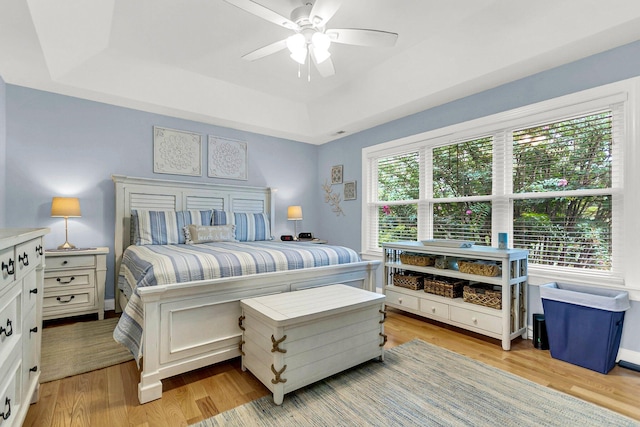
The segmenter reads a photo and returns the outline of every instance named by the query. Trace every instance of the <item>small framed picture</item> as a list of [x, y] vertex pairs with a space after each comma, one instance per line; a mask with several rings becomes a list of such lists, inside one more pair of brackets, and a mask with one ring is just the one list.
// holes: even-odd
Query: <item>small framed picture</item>
[[341, 184], [343, 181], [343, 165], [336, 165], [331, 168], [331, 184]]
[[357, 190], [356, 181], [345, 181], [344, 184], [344, 200], [356, 200], [357, 198]]

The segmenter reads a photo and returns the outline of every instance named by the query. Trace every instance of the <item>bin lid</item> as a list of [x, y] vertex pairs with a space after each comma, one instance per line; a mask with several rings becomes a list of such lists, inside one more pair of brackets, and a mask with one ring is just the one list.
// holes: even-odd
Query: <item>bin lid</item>
[[552, 300], [604, 310], [617, 312], [629, 310], [630, 306], [628, 292], [610, 289], [605, 289], [587, 285], [581, 285], [553, 282], [540, 286], [540, 295], [542, 299]]

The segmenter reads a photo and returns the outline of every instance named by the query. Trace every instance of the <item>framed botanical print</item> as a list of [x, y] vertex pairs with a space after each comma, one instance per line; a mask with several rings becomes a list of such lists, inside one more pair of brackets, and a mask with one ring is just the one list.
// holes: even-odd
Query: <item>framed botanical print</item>
[[343, 165], [336, 165], [331, 168], [331, 184], [341, 184], [343, 181]]
[[196, 176], [202, 176], [202, 138], [200, 134], [154, 126], [153, 129], [153, 148], [154, 152], [153, 163], [153, 172], [158, 173]]
[[357, 192], [356, 181], [345, 181], [343, 190], [344, 192], [344, 200], [356, 200], [357, 198]]

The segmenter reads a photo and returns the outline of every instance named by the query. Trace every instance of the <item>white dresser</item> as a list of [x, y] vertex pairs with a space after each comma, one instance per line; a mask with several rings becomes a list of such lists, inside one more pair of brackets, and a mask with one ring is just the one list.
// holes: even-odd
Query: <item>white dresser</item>
[[43, 237], [49, 229], [0, 229], [0, 410], [0, 427], [21, 426], [30, 404], [38, 400], [40, 369], [40, 357], [42, 318], [42, 307], [44, 258]]

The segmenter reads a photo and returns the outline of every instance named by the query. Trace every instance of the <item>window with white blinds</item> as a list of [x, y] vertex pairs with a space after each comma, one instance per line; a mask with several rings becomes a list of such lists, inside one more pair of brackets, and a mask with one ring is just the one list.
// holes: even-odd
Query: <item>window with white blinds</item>
[[447, 239], [472, 240], [477, 244], [497, 246], [498, 232], [509, 233], [509, 247], [529, 249], [531, 266], [569, 271], [586, 270], [613, 273], [616, 269], [615, 255], [621, 245], [616, 239], [622, 223], [622, 183], [624, 124], [626, 96], [616, 94], [593, 101], [565, 105], [545, 111], [539, 106], [529, 114], [522, 111], [495, 116], [495, 124], [489, 119], [455, 127], [456, 131], [445, 130], [423, 134], [423, 139], [412, 138], [363, 149], [364, 190], [363, 225], [363, 253], [380, 251], [381, 243], [400, 240]]

